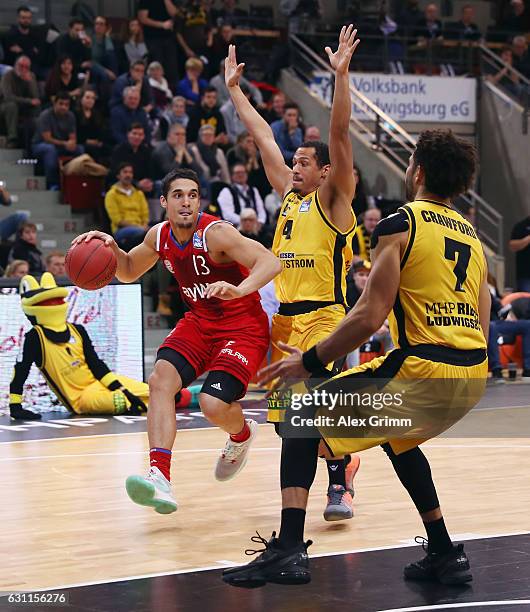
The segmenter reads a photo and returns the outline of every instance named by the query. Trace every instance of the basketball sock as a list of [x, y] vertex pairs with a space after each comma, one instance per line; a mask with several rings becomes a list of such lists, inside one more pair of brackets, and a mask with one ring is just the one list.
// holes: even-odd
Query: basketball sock
[[306, 511], [298, 508], [283, 508], [281, 515], [281, 525], [278, 540], [278, 546], [282, 549], [289, 549], [303, 542], [305, 521]]
[[230, 434], [230, 438], [233, 442], [240, 443], [247, 441], [249, 439], [251, 432], [248, 424], [246, 420], [245, 419], [243, 428], [239, 433], [235, 434]]
[[447, 531], [443, 517], [441, 518], [424, 524], [427, 533], [428, 541], [428, 552], [431, 553], [444, 554], [451, 551], [453, 548], [453, 544]]
[[151, 448], [150, 451], [150, 463], [151, 467], [157, 467], [166, 479], [170, 482], [170, 472], [172, 452], [171, 450], [162, 448]]
[[338, 485], [342, 486], [346, 489], [345, 474], [345, 459], [333, 459], [326, 461], [328, 473], [329, 481], [329, 485]]

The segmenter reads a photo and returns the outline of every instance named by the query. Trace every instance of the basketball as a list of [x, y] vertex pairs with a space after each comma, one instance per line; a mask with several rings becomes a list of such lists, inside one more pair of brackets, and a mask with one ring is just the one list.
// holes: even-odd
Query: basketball
[[106, 246], [102, 240], [94, 238], [87, 242], [82, 242], [75, 245], [70, 248], [66, 256], [65, 263], [66, 273], [76, 286], [88, 290], [94, 290], [99, 289], [109, 284], [112, 280], [116, 272], [117, 266], [117, 259], [112, 249]]

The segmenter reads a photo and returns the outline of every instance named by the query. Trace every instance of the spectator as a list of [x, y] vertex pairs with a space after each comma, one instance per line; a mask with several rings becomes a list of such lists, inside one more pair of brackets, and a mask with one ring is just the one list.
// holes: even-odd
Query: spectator
[[288, 31], [290, 35], [299, 33], [310, 34], [314, 34], [316, 30], [316, 26], [320, 21], [322, 14], [320, 0], [280, 0], [279, 8], [281, 12], [288, 17]]
[[274, 122], [283, 119], [286, 101], [285, 93], [279, 91], [272, 96], [271, 106], [269, 110], [263, 112], [262, 114], [265, 120], [270, 124]]
[[475, 10], [472, 5], [463, 5], [461, 13], [461, 19], [451, 26], [452, 33], [460, 40], [478, 41], [481, 37], [481, 33], [479, 28], [475, 22], [474, 24]]
[[271, 189], [270, 184], [267, 178], [261, 158], [253, 137], [247, 132], [243, 132], [238, 136], [236, 146], [229, 150], [227, 154], [227, 161], [230, 168], [237, 163], [242, 163], [245, 167], [249, 176], [249, 184], [257, 188], [263, 197], [269, 193]]
[[231, 23], [226, 22], [221, 24], [213, 37], [211, 46], [209, 50], [209, 62], [212, 68], [217, 67], [221, 62], [223, 65], [223, 81], [224, 79], [224, 60], [228, 55], [229, 45], [235, 44], [234, 37], [234, 30]]
[[[225, 125], [227, 136], [230, 143], [235, 144], [240, 134], [245, 133], [246, 129], [245, 125], [240, 118], [231, 99], [229, 99], [221, 106], [220, 111], [223, 117]], [[242, 92], [244, 93], [251, 104], [252, 104], [251, 96], [251, 92], [244, 84], [240, 84]]]
[[494, 75], [487, 75], [486, 79], [496, 85], [500, 85], [516, 96], [520, 94], [520, 78], [515, 72], [510, 69], [513, 65], [513, 53], [511, 47], [507, 46], [502, 49], [500, 55], [503, 62], [508, 65], [502, 68]]
[[27, 126], [28, 131], [33, 130], [34, 117], [41, 104], [39, 97], [37, 82], [35, 76], [31, 71], [31, 61], [27, 56], [21, 55], [17, 59], [13, 70], [7, 71], [3, 76], [0, 82], [0, 96], [2, 100], [0, 107], [0, 113], [4, 116], [7, 129], [7, 148], [15, 148], [19, 145], [18, 136], [18, 126]]
[[320, 141], [321, 139], [321, 134], [320, 129], [316, 126], [308, 126], [305, 130], [303, 141], [304, 140], [305, 142], [310, 141]]
[[195, 162], [193, 155], [186, 141], [186, 130], [181, 124], [173, 124], [170, 128], [166, 141], [158, 144], [152, 153], [153, 174], [156, 179], [161, 179], [174, 168], [182, 168], [191, 169], [200, 174], [200, 169]]
[[186, 99], [181, 96], [175, 96], [172, 101], [171, 106], [160, 118], [160, 135], [162, 139], [166, 139], [169, 128], [176, 123], [186, 128], [189, 121], [189, 117], [186, 111]]
[[[219, 65], [220, 69], [218, 74], [211, 79], [209, 84], [217, 89], [217, 95], [218, 103], [222, 106], [230, 97], [228, 90], [226, 86], [224, 73], [225, 67], [225, 59], [222, 59]], [[263, 97], [260, 90], [243, 76], [241, 76], [239, 81], [241, 86], [246, 86], [250, 91], [252, 100], [258, 108], [264, 108]]]
[[132, 124], [138, 124], [142, 125], [147, 141], [150, 142], [151, 133], [148, 118], [144, 109], [140, 107], [140, 94], [136, 87], [130, 86], [123, 89], [123, 104], [118, 105], [113, 107], [111, 111], [111, 132], [113, 140], [116, 144], [124, 143], [127, 139], [127, 135]]
[[155, 107], [165, 110], [169, 103], [170, 105], [173, 95], [164, 76], [163, 68], [161, 62], [151, 62], [148, 67], [147, 74]]
[[144, 37], [142, 27], [138, 19], [131, 19], [127, 25], [127, 32], [123, 41], [124, 43], [124, 49], [128, 60], [128, 64], [131, 65], [137, 61], [142, 61], [143, 64], [148, 54], [147, 46], [144, 41]]
[[51, 252], [47, 255], [45, 259], [46, 267], [46, 271], [51, 273], [55, 277], [62, 277], [66, 276], [65, 265], [65, 254], [61, 251], [56, 250]]
[[105, 207], [111, 223], [111, 230], [119, 246], [127, 251], [142, 242], [148, 229], [149, 211], [145, 195], [142, 191], [135, 188], [133, 184], [134, 176], [133, 166], [125, 162], [118, 166], [117, 181], [105, 195]]
[[376, 226], [381, 219], [381, 211], [377, 208], [367, 209], [363, 216], [363, 222], [357, 226], [352, 242], [353, 253], [356, 258], [361, 260], [370, 261], [370, 246], [372, 234]]
[[86, 153], [100, 163], [106, 160], [110, 153], [110, 149], [108, 145], [109, 137], [106, 126], [106, 122], [99, 111], [95, 107], [97, 97], [95, 92], [90, 89], [86, 89], [83, 93], [76, 111], [77, 142], [84, 147]]
[[354, 173], [356, 180], [356, 186], [355, 195], [352, 201], [352, 208], [357, 218], [368, 209], [368, 202], [367, 198], [363, 179], [360, 170], [354, 165]]
[[72, 101], [75, 102], [80, 97], [82, 90], [82, 83], [79, 81], [77, 73], [75, 73], [72, 58], [68, 56], [60, 56], [57, 60], [49, 73], [45, 87], [45, 95], [52, 103], [55, 96], [58, 92], [68, 92]]
[[512, 45], [513, 63], [513, 67], [527, 78], [530, 78], [530, 55], [528, 49], [528, 43], [525, 36], [516, 36], [513, 40]]
[[238, 225], [238, 229], [241, 234], [246, 237], [257, 241], [268, 249], [270, 249], [272, 245], [273, 239], [272, 233], [267, 225], [261, 225], [258, 220], [256, 212], [253, 208], [244, 208], [240, 214], [240, 221]]
[[211, 182], [218, 181], [226, 183], [230, 183], [230, 176], [225, 155], [215, 142], [215, 128], [209, 124], [205, 124], [199, 130], [199, 136], [197, 142], [190, 145], [195, 161], [201, 169], [201, 175], [205, 181]]
[[[0, 220], [0, 240], [7, 241], [12, 235], [16, 233], [20, 225], [27, 220], [28, 216], [26, 213], [16, 212]], [[0, 205], [7, 207], [12, 204], [12, 200], [10, 194], [7, 189], [3, 179], [0, 183]]]
[[499, 341], [501, 336], [508, 337], [515, 340], [516, 335], [522, 337], [522, 346], [523, 368], [522, 379], [530, 382], [530, 298], [521, 297], [513, 300], [510, 305], [500, 309], [497, 314], [502, 316], [506, 316], [506, 320], [496, 317], [490, 321], [488, 344], [488, 358], [489, 364], [492, 374], [492, 379], [496, 382], [503, 382], [503, 378], [499, 350]]
[[528, 216], [513, 227], [509, 244], [510, 250], [516, 253], [516, 271], [517, 287], [518, 291], [530, 292], [530, 216]]
[[299, 110], [296, 104], [291, 103], [285, 105], [284, 110], [283, 118], [272, 123], [271, 127], [275, 140], [278, 145], [287, 164], [291, 164], [295, 151], [302, 145], [303, 139], [303, 134], [302, 130], [299, 126]]
[[442, 23], [439, 18], [438, 6], [434, 3], [430, 3], [425, 7], [424, 16], [418, 20], [415, 34], [420, 43], [429, 40], [440, 40], [443, 38], [442, 33]]
[[354, 307], [362, 294], [367, 283], [372, 264], [368, 261], [361, 259], [355, 262], [354, 262], [347, 276], [347, 287], [346, 298], [347, 304], [350, 309]]
[[115, 81], [119, 72], [118, 63], [118, 59], [113, 41], [111, 37], [107, 19], [101, 15], [95, 17], [94, 26], [94, 35], [91, 48], [92, 68], [93, 71], [95, 66], [99, 66], [101, 74], [105, 80]]
[[149, 194], [153, 191], [153, 182], [151, 178], [152, 172], [152, 150], [149, 144], [145, 140], [145, 131], [143, 125], [139, 123], [133, 123], [128, 129], [126, 142], [116, 146], [112, 153], [113, 170], [111, 170], [111, 176], [117, 176], [118, 172], [117, 168], [122, 164], [126, 162], [133, 167], [133, 174], [138, 186], [144, 193]]
[[140, 95], [140, 106], [148, 113], [153, 109], [153, 100], [148, 78], [145, 75], [145, 64], [141, 61], [136, 61], [131, 64], [128, 72], [121, 75], [117, 78], [113, 86], [110, 104], [110, 109], [122, 103], [123, 97], [123, 93], [126, 87], [135, 87], [138, 91]]
[[255, 187], [251, 187], [248, 183], [248, 174], [246, 168], [243, 164], [237, 164], [232, 167], [231, 174], [232, 184], [221, 190], [217, 198], [218, 203], [222, 218], [237, 226], [240, 222], [240, 214], [243, 209], [250, 209], [255, 211], [257, 221], [261, 227], [267, 224], [267, 214], [263, 201], [259, 192]]
[[90, 37], [86, 34], [83, 22], [77, 18], [70, 19], [68, 32], [60, 35], [56, 42], [56, 48], [58, 57], [67, 56], [72, 59], [74, 72], [77, 76], [79, 72], [90, 69], [91, 63], [91, 51], [92, 41]]
[[530, 15], [525, 6], [524, 0], [511, 0], [509, 8], [505, 17], [500, 25], [500, 29], [504, 32], [511, 35], [523, 34], [529, 30], [530, 30]]
[[158, 61], [163, 65], [166, 76], [172, 87], [176, 83], [178, 71], [176, 47], [173, 21], [179, 14], [177, 7], [171, 0], [140, 0], [138, 8], [138, 20], [142, 24], [146, 43], [151, 61]]
[[5, 270], [4, 274], [4, 278], [22, 279], [25, 276], [29, 274], [29, 265], [27, 261], [19, 259], [15, 259], [8, 264]]
[[203, 62], [197, 58], [189, 58], [185, 64], [186, 75], [178, 84], [177, 89], [177, 93], [188, 101], [189, 107], [194, 107], [200, 100], [203, 93], [208, 86], [208, 82], [204, 79], [200, 78], [204, 68]]
[[66, 92], [59, 92], [55, 97], [52, 107], [42, 111], [38, 118], [32, 146], [33, 154], [42, 159], [48, 188], [58, 190], [59, 183], [58, 166], [59, 155], [74, 157], [84, 153], [83, 148], [77, 143], [76, 122], [74, 114], [70, 110], [70, 95]]
[[187, 128], [187, 136], [188, 142], [196, 142], [200, 127], [207, 124], [212, 126], [215, 131], [215, 143], [219, 145], [225, 145], [229, 143], [223, 116], [217, 106], [217, 92], [214, 87], [208, 86], [203, 93], [200, 105], [190, 112], [190, 119]]
[[398, 25], [404, 32], [405, 36], [411, 35], [416, 31], [416, 27], [418, 23], [424, 15], [419, 7], [419, 0], [407, 0], [406, 5], [400, 12], [397, 19]]
[[180, 9], [180, 14], [177, 20], [176, 31], [176, 37], [179, 44], [187, 58], [199, 58], [205, 63], [207, 63], [208, 50], [212, 42], [212, 36], [209, 12], [202, 6], [200, 0], [188, 0]]
[[33, 65], [37, 65], [39, 57], [40, 46], [39, 39], [32, 26], [32, 10], [27, 6], [20, 6], [17, 10], [17, 23], [12, 25], [3, 38], [3, 45], [5, 53], [5, 63], [12, 66], [15, 64], [16, 59], [22, 55], [28, 57]]
[[230, 23], [235, 27], [239, 27], [248, 25], [248, 13], [243, 9], [236, 7], [236, 0], [222, 0], [222, 8], [214, 12], [213, 16], [216, 24], [218, 27], [222, 27], [222, 24]]
[[29, 273], [33, 275], [40, 275], [45, 271], [45, 267], [41, 252], [37, 246], [37, 229], [35, 224], [25, 220], [20, 226], [17, 233], [17, 237], [9, 253], [8, 260], [10, 263], [17, 259], [27, 261], [29, 266]]

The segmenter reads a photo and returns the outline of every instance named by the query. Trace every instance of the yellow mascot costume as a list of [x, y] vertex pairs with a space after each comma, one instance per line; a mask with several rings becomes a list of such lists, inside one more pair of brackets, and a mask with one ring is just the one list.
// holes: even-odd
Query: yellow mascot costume
[[16, 362], [10, 387], [10, 414], [13, 419], [38, 420], [42, 416], [22, 407], [23, 387], [33, 363], [37, 365], [51, 389], [63, 405], [70, 411], [77, 414], [139, 414], [146, 411], [149, 395], [149, 388], [147, 384], [113, 373], [98, 356], [85, 328], [81, 325], [67, 323], [66, 318], [68, 305], [65, 300], [69, 291], [64, 287], [58, 287], [52, 275], [47, 272], [42, 275], [40, 285], [34, 277], [27, 275], [22, 278], [20, 288], [22, 308], [33, 327], [26, 333], [22, 350]]

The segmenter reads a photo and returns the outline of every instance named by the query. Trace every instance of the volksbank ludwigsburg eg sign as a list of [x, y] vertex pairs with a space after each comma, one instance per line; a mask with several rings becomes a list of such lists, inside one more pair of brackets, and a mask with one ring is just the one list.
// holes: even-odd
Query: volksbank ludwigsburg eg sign
[[[388, 75], [372, 73], [350, 73], [350, 80], [353, 86], [397, 122], [426, 122], [471, 123], [476, 122], [476, 80], [472, 78], [456, 77], [431, 77], [416, 75]], [[331, 104], [331, 83], [330, 74], [323, 72], [315, 72], [310, 88], [327, 102]], [[352, 112], [355, 117], [362, 120], [368, 118], [354, 98]]]

